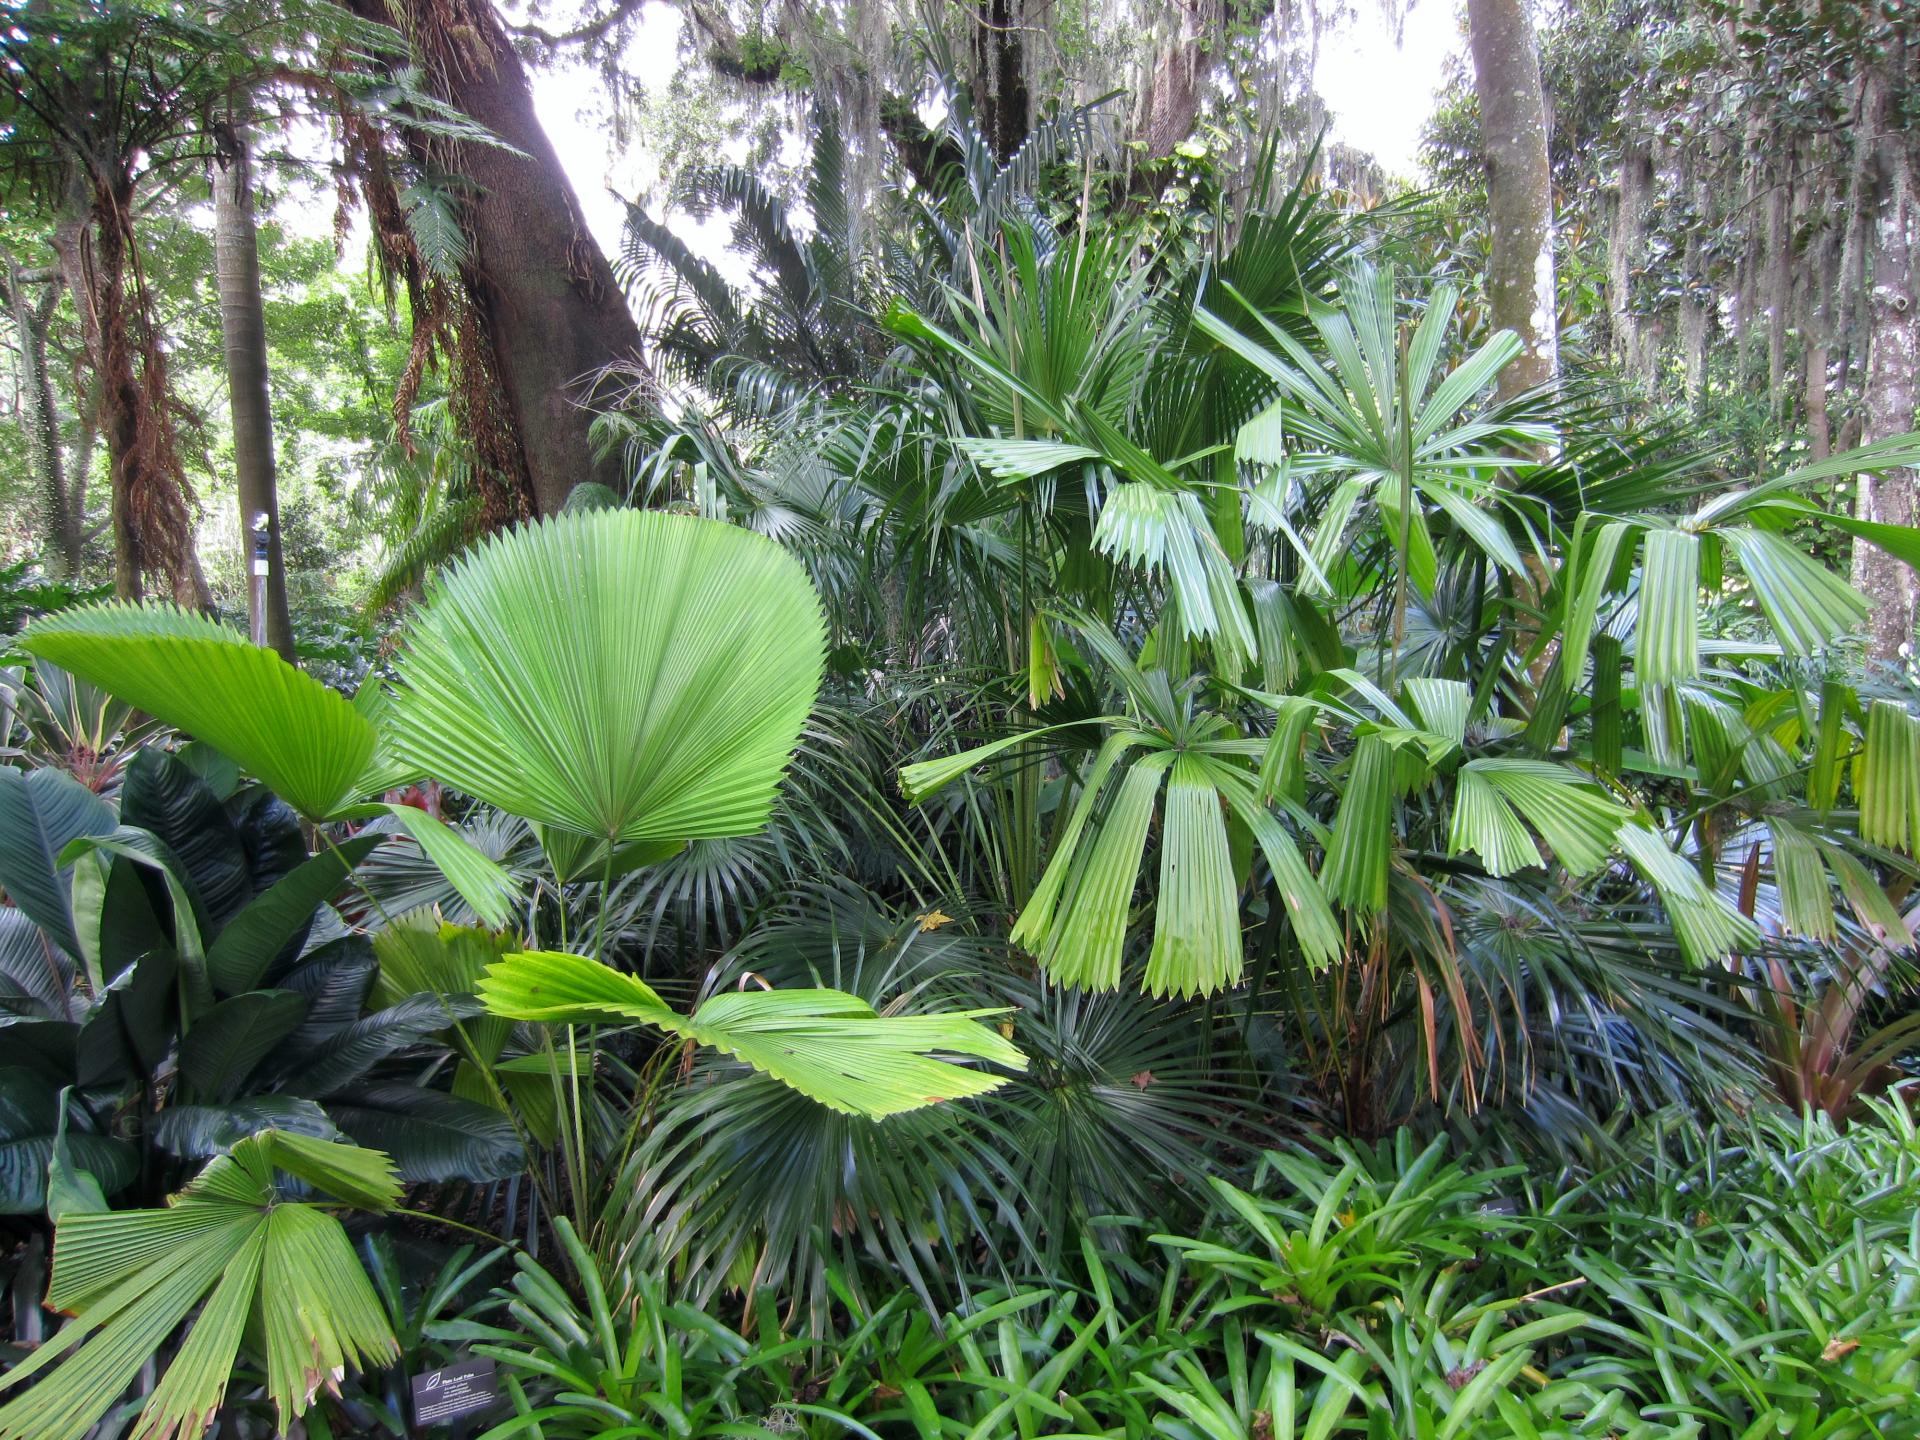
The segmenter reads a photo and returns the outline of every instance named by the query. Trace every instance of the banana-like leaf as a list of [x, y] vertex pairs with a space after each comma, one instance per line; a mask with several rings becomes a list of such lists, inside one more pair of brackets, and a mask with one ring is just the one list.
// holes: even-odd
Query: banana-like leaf
[[399, 1351], [385, 1313], [343, 1228], [320, 1204], [286, 1201], [277, 1190], [275, 1171], [284, 1171], [343, 1204], [379, 1211], [391, 1208], [400, 1193], [389, 1163], [380, 1153], [266, 1130], [215, 1159], [164, 1209], [67, 1215], [57, 1229], [48, 1305], [74, 1313], [74, 1321], [0, 1379], [0, 1391], [57, 1368], [0, 1410], [0, 1440], [77, 1440], [116, 1403], [139, 1370], [198, 1308], [187, 1336], [136, 1420], [134, 1432], [152, 1440], [198, 1440], [222, 1401], [241, 1346], [250, 1336], [264, 1351], [267, 1385], [283, 1430], [309, 1408], [318, 1390], [348, 1369], [392, 1364]]
[[166, 604], [137, 605], [114, 601], [66, 609], [34, 622], [21, 639], [23, 648], [78, 675], [233, 758], [306, 817], [320, 820], [357, 796], [375, 749], [375, 731], [346, 699], [228, 627]]
[[[109, 1194], [129, 1184], [138, 1173], [139, 1156], [132, 1146], [110, 1137], [73, 1131], [65, 1127], [66, 1093], [39, 1071], [17, 1063], [0, 1068], [0, 1215], [38, 1215], [49, 1202], [49, 1168], [58, 1145], [64, 1145], [71, 1163], [91, 1174]], [[15, 1062], [27, 1058], [15, 1053]]]
[[831, 1109], [875, 1119], [997, 1089], [1005, 1080], [937, 1057], [945, 1054], [976, 1057], [1015, 1070], [1025, 1069], [1025, 1055], [978, 1019], [999, 1011], [973, 1011], [938, 1015], [882, 1016], [859, 997], [824, 989], [727, 992], [707, 999], [690, 1018], [669, 1009], [649, 986], [586, 957], [552, 952], [529, 952], [508, 956], [488, 969], [479, 987], [488, 1008], [511, 1019], [549, 1022], [638, 1021], [729, 1053]]
[[377, 834], [352, 837], [337, 847], [311, 857], [251, 901], [218, 934], [207, 952], [207, 972], [216, 992], [229, 995], [244, 992], [255, 986], [289, 940], [304, 933], [317, 908], [342, 887], [353, 867], [386, 838]]
[[218, 1002], [192, 1026], [180, 1043], [179, 1069], [195, 1100], [222, 1102], [232, 1099], [256, 1066], [279, 1046], [307, 1014], [307, 1001], [297, 992], [282, 990], [249, 991]]
[[68, 954], [80, 956], [65, 869], [59, 857], [74, 839], [111, 832], [117, 823], [112, 807], [66, 773], [49, 767], [28, 772], [0, 766], [0, 886], [18, 908]]
[[412, 624], [394, 704], [394, 751], [399, 758], [514, 815], [613, 841], [713, 838], [751, 834], [763, 827], [824, 670], [824, 619], [801, 564], [767, 538], [724, 523], [656, 512], [620, 510], [566, 513], [492, 538], [440, 577]]

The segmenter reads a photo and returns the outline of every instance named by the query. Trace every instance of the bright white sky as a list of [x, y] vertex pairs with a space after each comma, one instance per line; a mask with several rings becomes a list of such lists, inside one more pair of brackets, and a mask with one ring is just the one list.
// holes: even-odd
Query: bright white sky
[[[1420, 131], [1432, 112], [1448, 54], [1464, 49], [1457, 0], [1413, 0], [1398, 45], [1385, 15], [1386, 0], [1355, 0], [1356, 17], [1323, 40], [1315, 81], [1333, 113], [1335, 137], [1373, 154], [1391, 174], [1422, 179], [1417, 156]], [[625, 206], [609, 190], [628, 196], [646, 192], [658, 178], [658, 164], [641, 143], [617, 154], [605, 123], [594, 113], [601, 88], [598, 76], [583, 68], [557, 67], [534, 75], [535, 107], [567, 170], [598, 241], [611, 254], [618, 248]], [[665, 89], [679, 65], [680, 12], [665, 0], [649, 0], [626, 56], [627, 69], [649, 90]], [[720, 218], [695, 227], [682, 215], [673, 219], [674, 229], [711, 260], [722, 260], [728, 227]]]

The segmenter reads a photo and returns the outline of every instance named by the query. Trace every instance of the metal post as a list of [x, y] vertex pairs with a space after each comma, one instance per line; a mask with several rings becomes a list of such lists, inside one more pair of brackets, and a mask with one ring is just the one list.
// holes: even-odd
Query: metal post
[[267, 515], [263, 512], [257, 512], [250, 517], [249, 542], [249, 581], [248, 602], [251, 640], [255, 645], [264, 647], [267, 643], [266, 628], [266, 583], [269, 570], [269, 538], [267, 528]]

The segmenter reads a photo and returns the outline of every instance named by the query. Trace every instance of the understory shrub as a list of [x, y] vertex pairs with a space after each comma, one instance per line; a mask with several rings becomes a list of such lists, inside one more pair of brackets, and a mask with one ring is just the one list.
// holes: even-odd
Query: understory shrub
[[1849, 1129], [1773, 1111], [1705, 1128], [1676, 1111], [1653, 1116], [1625, 1140], [1618, 1164], [1584, 1179], [1483, 1162], [1402, 1132], [1374, 1147], [1342, 1141], [1270, 1151], [1240, 1186], [1216, 1179], [1212, 1216], [1194, 1235], [1149, 1234], [1134, 1220], [1092, 1225], [1076, 1259], [1042, 1282], [981, 1275], [961, 1282], [969, 1301], [936, 1319], [906, 1291], [869, 1310], [837, 1270], [838, 1330], [820, 1342], [794, 1337], [770, 1291], [725, 1316], [673, 1302], [657, 1284], [608, 1275], [563, 1222], [564, 1263], [544, 1265], [522, 1254], [495, 1324], [474, 1327], [475, 1350], [500, 1363], [513, 1409], [485, 1438], [774, 1435], [913, 1437], [1165, 1436], [1177, 1440], [1322, 1440], [1326, 1437], [1886, 1437], [1920, 1436], [1920, 1131], [1899, 1099]]

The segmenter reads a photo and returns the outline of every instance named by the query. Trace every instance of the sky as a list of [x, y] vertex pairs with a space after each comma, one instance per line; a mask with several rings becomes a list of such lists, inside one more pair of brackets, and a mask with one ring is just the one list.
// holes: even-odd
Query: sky
[[[1402, 0], [1405, 19], [1397, 38], [1387, 17], [1388, 0], [1354, 0], [1352, 17], [1323, 39], [1315, 79], [1334, 117], [1334, 137], [1371, 152], [1391, 174], [1422, 179], [1417, 153], [1420, 131], [1432, 112], [1449, 53], [1464, 50], [1456, 0]], [[534, 74], [534, 104], [578, 195], [592, 232], [609, 253], [617, 252], [625, 209], [612, 190], [628, 196], [645, 192], [657, 177], [657, 165], [641, 146], [615, 154], [605, 124], [591, 113], [600, 83], [594, 72], [576, 67], [553, 67]], [[680, 10], [663, 0], [650, 0], [641, 13], [639, 31], [626, 50], [628, 70], [649, 90], [666, 88], [679, 64]], [[725, 269], [726, 222], [716, 217], [702, 226], [676, 215], [668, 221], [689, 244]]]

